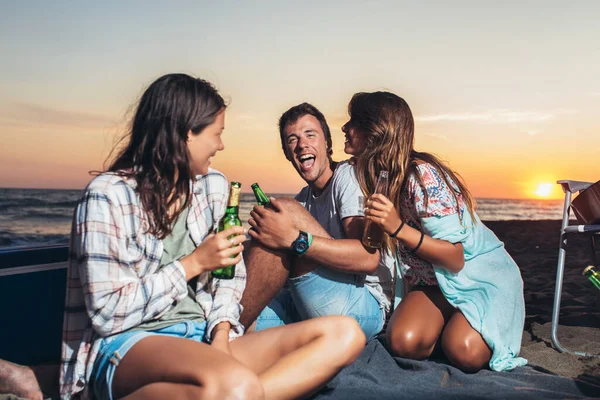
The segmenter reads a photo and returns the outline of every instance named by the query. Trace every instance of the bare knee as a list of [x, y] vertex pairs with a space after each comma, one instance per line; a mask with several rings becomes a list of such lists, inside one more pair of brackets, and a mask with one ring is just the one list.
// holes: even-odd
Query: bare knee
[[386, 341], [389, 348], [393, 355], [405, 358], [420, 360], [425, 359], [430, 356], [436, 343], [436, 339], [430, 340], [424, 337], [423, 333], [409, 327], [395, 327], [395, 329], [388, 328], [386, 332]]
[[279, 197], [278, 196], [277, 201], [282, 207], [283, 208], [288, 211], [292, 211], [301, 210], [306, 211], [305, 209], [298, 201], [291, 197]]
[[264, 399], [264, 389], [257, 375], [247, 368], [241, 365], [229, 365], [225, 368], [219, 368], [209, 376], [205, 376], [203, 380], [202, 389], [204, 398], [211, 399]]
[[357, 321], [353, 318], [346, 316], [329, 316], [323, 317], [322, 330], [322, 334], [331, 344], [331, 349], [336, 349], [339, 356], [340, 367], [348, 365], [354, 361], [363, 350], [366, 342], [366, 338]]
[[277, 199], [281, 207], [288, 212], [298, 228], [309, 232], [314, 235], [322, 237], [331, 237], [330, 235], [320, 224], [299, 202], [292, 198], [288, 197], [282, 197]]
[[487, 365], [491, 356], [491, 352], [482, 340], [475, 340], [467, 338], [459, 339], [451, 339], [443, 338], [442, 343], [442, 349], [451, 363], [458, 368], [465, 372], [473, 373], [479, 371]]
[[297, 201], [293, 198], [289, 197], [282, 197], [277, 199], [279, 204], [283, 210], [287, 211], [292, 218], [295, 224], [302, 227], [302, 229], [306, 229], [305, 224], [307, 220], [312, 220], [314, 219], [310, 213]]

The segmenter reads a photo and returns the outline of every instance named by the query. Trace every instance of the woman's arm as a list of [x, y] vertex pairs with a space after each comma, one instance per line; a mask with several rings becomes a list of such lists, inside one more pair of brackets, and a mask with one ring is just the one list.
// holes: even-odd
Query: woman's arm
[[[235, 265], [235, 274], [233, 279], [219, 279], [206, 274], [200, 275], [197, 285], [196, 300], [202, 305], [205, 310], [209, 310], [207, 317], [206, 338], [213, 339], [213, 330], [225, 323], [229, 324], [228, 334], [232, 338], [240, 336], [244, 333], [244, 328], [239, 319], [242, 309], [240, 303], [246, 283], [246, 269], [241, 252], [243, 248], [242, 244], [246, 239], [243, 227], [233, 227], [218, 233], [217, 236], [225, 234], [225, 238], [236, 235], [228, 245], [237, 245], [235, 250], [237, 257], [224, 260], [223, 266]], [[221, 173], [212, 169], [210, 174], [205, 175], [199, 183], [204, 187], [203, 192], [206, 196], [206, 200], [213, 211], [214, 222], [220, 221], [225, 213], [230, 186], [227, 178]], [[201, 248], [210, 237], [209, 234], [197, 248]]]
[[[348, 238], [344, 239], [334, 239], [329, 236], [322, 226], [301, 206], [295, 202], [291, 204], [287, 201], [271, 198], [272, 208], [267, 208], [255, 206], [250, 214], [251, 218], [248, 222], [252, 228], [249, 233], [252, 238], [257, 240], [264, 246], [275, 249], [290, 249], [293, 241], [297, 238], [300, 230], [296, 221], [299, 220], [302, 228], [313, 235], [313, 242], [304, 256], [320, 264], [336, 270], [351, 273], [374, 274], [379, 264], [379, 252], [365, 248], [361, 242], [363, 226], [363, 217], [346, 217], [342, 222]], [[292, 206], [297, 209], [290, 210]], [[291, 213], [295, 211], [295, 216]]]
[[[458, 273], [464, 266], [464, 251], [462, 243], [451, 243], [444, 240], [435, 239], [403, 223], [394, 205], [388, 198], [381, 194], [373, 194], [367, 201], [365, 213], [366, 217], [373, 222], [381, 226], [384, 231], [389, 235], [395, 234], [395, 239], [410, 249], [416, 249], [415, 254], [421, 258], [436, 266], [444, 268], [453, 273]], [[396, 232], [401, 225], [400, 231]]]
[[212, 332], [212, 338], [211, 342], [213, 347], [226, 353], [231, 354], [231, 351], [229, 345], [229, 334], [231, 327], [230, 322], [221, 322], [216, 326]]
[[[210, 339], [213, 334], [213, 330], [225, 322], [229, 323], [231, 327], [229, 334], [231, 338], [241, 336], [244, 332], [244, 328], [239, 319], [242, 309], [240, 303], [246, 283], [246, 268], [240, 253], [240, 258], [235, 267], [235, 275], [233, 279], [220, 279], [212, 277], [208, 285], [212, 299], [212, 305], [207, 320], [206, 336]], [[240, 240], [246, 239], [244, 235], [239, 235]]]

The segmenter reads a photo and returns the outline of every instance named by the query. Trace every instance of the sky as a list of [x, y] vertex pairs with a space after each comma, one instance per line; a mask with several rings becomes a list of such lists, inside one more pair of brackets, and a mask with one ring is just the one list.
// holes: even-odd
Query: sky
[[559, 178], [596, 182], [600, 177], [600, 1], [324, 1], [283, 2], [279, 1], [57, 1], [0, 1], [0, 187], [83, 188], [90, 179], [89, 170], [101, 170], [114, 144], [124, 133], [139, 96], [152, 81], [165, 73], [184, 72], [211, 81], [229, 102], [223, 139], [226, 147], [212, 163], [232, 180], [241, 181], [245, 192], [256, 181], [269, 193], [296, 193], [304, 184], [282, 153], [277, 126], [278, 117], [290, 107], [307, 100], [322, 110], [331, 126], [335, 159], [345, 159], [342, 126], [347, 120], [347, 102], [356, 91], [389, 90], [406, 99], [416, 119], [416, 149], [437, 154], [461, 175], [476, 197], [515, 198], [560, 198]]

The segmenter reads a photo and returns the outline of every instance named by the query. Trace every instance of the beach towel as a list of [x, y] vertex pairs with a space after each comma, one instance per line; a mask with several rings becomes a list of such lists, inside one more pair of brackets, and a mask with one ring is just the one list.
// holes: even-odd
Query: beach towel
[[375, 339], [368, 342], [364, 350], [355, 362], [343, 370], [317, 393], [311, 398], [315, 400], [425, 399], [554, 399], [595, 397], [600, 395], [600, 385], [577, 379], [571, 379], [548, 373], [534, 366], [517, 367], [511, 371], [497, 372], [485, 369], [473, 374], [467, 374], [441, 360], [416, 361], [391, 356], [382, 345], [381, 339]]

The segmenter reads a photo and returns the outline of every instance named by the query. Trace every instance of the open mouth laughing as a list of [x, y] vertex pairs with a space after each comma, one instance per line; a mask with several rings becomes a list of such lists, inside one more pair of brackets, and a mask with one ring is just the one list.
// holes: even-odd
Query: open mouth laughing
[[301, 169], [304, 171], [310, 170], [313, 166], [315, 162], [316, 156], [312, 154], [303, 154], [298, 157]]

